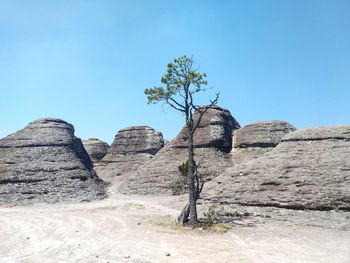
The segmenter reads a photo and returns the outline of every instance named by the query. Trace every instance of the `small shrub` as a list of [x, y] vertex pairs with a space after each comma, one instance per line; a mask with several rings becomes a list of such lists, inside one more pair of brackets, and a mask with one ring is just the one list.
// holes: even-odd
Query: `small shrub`
[[186, 183], [184, 179], [182, 178], [178, 179], [175, 182], [171, 183], [170, 187], [172, 191], [172, 194], [175, 195], [179, 195], [183, 193], [186, 187]]
[[178, 165], [178, 169], [183, 177], [187, 177], [188, 173], [189, 165], [189, 161], [187, 160], [184, 162], [179, 166]]
[[193, 228], [188, 225], [177, 224], [173, 219], [172, 217], [165, 217], [163, 218], [159, 218], [155, 220], [157, 221], [151, 221], [153, 224], [173, 230], [179, 232], [190, 232], [190, 233], [194, 231], [198, 233], [212, 233], [221, 234], [225, 233], [231, 229], [231, 227], [229, 224], [221, 223], [217, 223], [210, 225], [206, 222], [199, 222], [197, 228]]
[[178, 169], [180, 173], [180, 177], [174, 182], [170, 184], [170, 186], [173, 195], [179, 195], [185, 193], [185, 191], [187, 188], [187, 176], [188, 172], [189, 164], [188, 160], [179, 165], [178, 168]]
[[225, 233], [231, 229], [231, 226], [227, 224], [221, 223], [216, 223], [214, 224], [209, 225], [206, 227], [207, 226], [202, 226], [202, 229], [207, 231], [210, 232], [214, 233], [221, 234]]
[[222, 212], [223, 208], [222, 208], [219, 210], [218, 211], [214, 205], [213, 205], [208, 208], [207, 212], [204, 212], [204, 216], [208, 224], [211, 225], [217, 223], [219, 221], [219, 217]]

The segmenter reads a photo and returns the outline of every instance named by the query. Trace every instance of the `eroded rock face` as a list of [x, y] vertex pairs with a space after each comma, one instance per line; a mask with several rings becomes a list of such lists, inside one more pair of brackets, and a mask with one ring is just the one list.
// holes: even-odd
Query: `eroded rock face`
[[164, 147], [164, 141], [162, 133], [159, 132], [148, 126], [133, 126], [120, 130], [117, 134], [111, 146], [108, 150], [106, 156], [104, 157], [96, 168], [96, 169], [101, 177], [107, 180], [133, 170], [153, 158], [153, 157], [160, 149]]
[[133, 126], [121, 130], [118, 132], [115, 138], [108, 153], [124, 154], [128, 154], [130, 153], [134, 154], [143, 153], [154, 155], [164, 146], [164, 141], [162, 133], [159, 132], [148, 126]]
[[205, 196], [207, 200], [229, 204], [236, 204], [248, 206], [276, 207], [303, 210], [330, 210], [335, 209], [350, 211], [350, 126], [329, 126], [295, 131], [287, 134], [275, 148], [255, 159], [249, 159], [230, 168], [207, 185]]
[[101, 199], [105, 197], [105, 184], [96, 175], [92, 167], [92, 163], [79, 138], [74, 136], [74, 129], [72, 125], [62, 120], [46, 118], [32, 122], [23, 129], [0, 140], [0, 204], [20, 204], [40, 202], [44, 202], [49, 203], [67, 201], [88, 201], [96, 199]]
[[[213, 178], [221, 173], [233, 164], [229, 154], [232, 146], [232, 132], [240, 127], [238, 123], [232, 116], [228, 110], [217, 107], [208, 110], [203, 117], [200, 125], [195, 134], [195, 158], [197, 163], [200, 163], [200, 172], [204, 178], [209, 179]], [[179, 134], [154, 156], [155, 157], [136, 170], [125, 174], [125, 179], [121, 185], [119, 191], [126, 193], [139, 193], [148, 194], [171, 193], [171, 184], [179, 179], [179, 175], [178, 166], [187, 160], [186, 128], [184, 127]], [[194, 115], [195, 119], [199, 115]]]
[[90, 138], [91, 139], [84, 140], [82, 141], [85, 148], [91, 159], [94, 164], [99, 162], [107, 153], [109, 146], [107, 143], [102, 141], [98, 139]]
[[234, 140], [234, 147], [237, 148], [260, 147], [258, 148], [274, 147], [281, 142], [282, 138], [288, 133], [297, 129], [287, 122], [283, 121], [262, 121], [264, 122], [259, 122], [245, 126], [242, 128], [235, 131]]
[[243, 127], [239, 129], [234, 132], [234, 146], [232, 150], [232, 154], [234, 163], [241, 163], [248, 160], [256, 158], [267, 152], [271, 150], [279, 144], [284, 136], [289, 133], [296, 130], [294, 126], [284, 121], [264, 121], [251, 124]]
[[[232, 116], [229, 111], [220, 107], [216, 106], [208, 110], [204, 115], [194, 135], [194, 144], [196, 148], [215, 148], [224, 152], [230, 152], [232, 147], [232, 131], [241, 127], [239, 124]], [[172, 142], [173, 147], [178, 148], [187, 148], [187, 129], [188, 128], [184, 127]], [[198, 121], [199, 114], [194, 114], [194, 123]]]

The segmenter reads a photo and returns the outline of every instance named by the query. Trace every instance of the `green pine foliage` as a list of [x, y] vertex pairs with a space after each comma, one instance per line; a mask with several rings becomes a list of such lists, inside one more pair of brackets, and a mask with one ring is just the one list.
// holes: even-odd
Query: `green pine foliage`
[[187, 179], [189, 163], [188, 160], [179, 165], [178, 167], [179, 173], [180, 171], [180, 176], [177, 180], [170, 184], [170, 186], [173, 195], [177, 195], [184, 194], [186, 189], [187, 189]]

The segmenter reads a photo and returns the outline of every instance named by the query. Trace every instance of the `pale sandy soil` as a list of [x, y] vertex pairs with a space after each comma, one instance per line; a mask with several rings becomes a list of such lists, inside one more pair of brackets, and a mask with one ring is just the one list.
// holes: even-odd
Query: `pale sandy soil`
[[183, 262], [328, 262], [350, 262], [350, 231], [338, 230], [308, 226], [297, 226], [274, 221], [259, 223], [252, 227], [247, 227], [246, 221], [239, 225], [234, 225], [232, 229], [224, 234], [217, 234], [200, 231], [182, 230], [176, 230], [161, 222], [167, 222], [178, 213], [177, 207], [182, 205], [176, 197], [117, 196], [97, 202], [77, 204], [39, 205], [23, 207], [0, 207], [0, 262]]

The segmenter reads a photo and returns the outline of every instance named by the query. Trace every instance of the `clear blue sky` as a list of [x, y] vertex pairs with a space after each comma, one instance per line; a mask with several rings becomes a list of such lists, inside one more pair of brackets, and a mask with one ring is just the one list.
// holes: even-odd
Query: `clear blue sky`
[[147, 105], [143, 89], [159, 84], [167, 63], [176, 57], [187, 54], [194, 57], [203, 72], [207, 72], [209, 84], [214, 89], [206, 94], [208, 99], [216, 90], [221, 92], [219, 105], [229, 109], [242, 126], [260, 120], [278, 119], [288, 121], [299, 128], [339, 124], [350, 124], [350, 0], [278, 0], [204, 1], [127, 0], [123, 1], [91, 0], [30, 1], [0, 0], [0, 138], [23, 127], [32, 120], [43, 117], [57, 117], [72, 123], [75, 127], [77, 136], [82, 138], [95, 137], [111, 143], [117, 131], [127, 126], [147, 124], [161, 131], [169, 139], [175, 136], [183, 124], [183, 116], [172, 110], [162, 111], [161, 105]]

